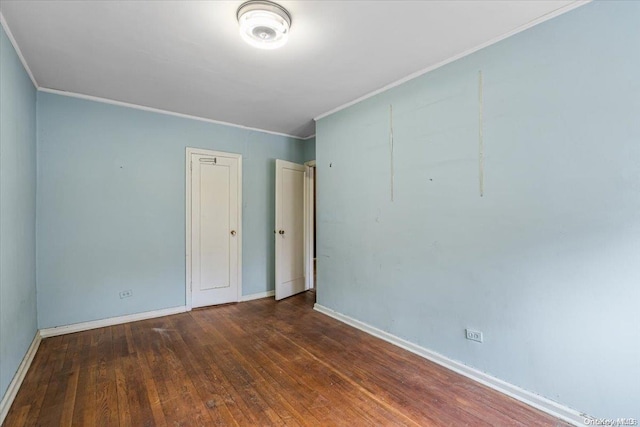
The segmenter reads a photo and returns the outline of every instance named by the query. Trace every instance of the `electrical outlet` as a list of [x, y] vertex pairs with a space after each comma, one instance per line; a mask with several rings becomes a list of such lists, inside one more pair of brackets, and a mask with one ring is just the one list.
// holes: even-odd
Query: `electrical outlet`
[[122, 291], [119, 293], [120, 299], [122, 299], [132, 297], [133, 293], [132, 290], [124, 290], [126, 291]]
[[465, 329], [466, 335], [466, 339], [476, 341], [482, 343], [483, 341], [483, 334], [481, 331], [477, 331], [469, 329]]

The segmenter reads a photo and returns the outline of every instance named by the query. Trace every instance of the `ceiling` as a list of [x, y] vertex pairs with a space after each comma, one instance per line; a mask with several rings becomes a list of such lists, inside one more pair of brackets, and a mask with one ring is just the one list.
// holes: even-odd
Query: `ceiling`
[[269, 51], [255, 49], [244, 43], [239, 36], [235, 13], [241, 1], [14, 1], [2, 0], [0, 9], [39, 87], [78, 93], [305, 138], [315, 133], [313, 118], [407, 76], [487, 43], [554, 11], [571, 9], [571, 1], [279, 1], [292, 15], [292, 25], [288, 44], [281, 49]]

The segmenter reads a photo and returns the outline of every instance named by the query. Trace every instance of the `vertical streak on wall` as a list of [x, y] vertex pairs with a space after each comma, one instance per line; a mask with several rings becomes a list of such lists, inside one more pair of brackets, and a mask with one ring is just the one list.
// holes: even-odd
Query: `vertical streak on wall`
[[394, 151], [393, 128], [393, 114], [392, 105], [390, 105], [390, 111], [389, 109], [390, 119], [390, 137], [389, 135], [390, 141], [390, 191], [391, 201], [394, 202]]
[[479, 71], [478, 76], [478, 95], [479, 133], [479, 185], [480, 197], [483, 197], [484, 191], [484, 155], [483, 132], [483, 78], [482, 71]]

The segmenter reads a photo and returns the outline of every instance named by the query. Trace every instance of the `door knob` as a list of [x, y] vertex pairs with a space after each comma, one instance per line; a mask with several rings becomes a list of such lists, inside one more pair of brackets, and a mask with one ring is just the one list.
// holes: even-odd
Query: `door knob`
[[236, 231], [235, 230], [231, 230], [231, 232], [230, 232], [232, 236], [235, 236], [236, 235]]
[[283, 230], [279, 230], [279, 234], [282, 235], [286, 234], [285, 233], [285, 231]]

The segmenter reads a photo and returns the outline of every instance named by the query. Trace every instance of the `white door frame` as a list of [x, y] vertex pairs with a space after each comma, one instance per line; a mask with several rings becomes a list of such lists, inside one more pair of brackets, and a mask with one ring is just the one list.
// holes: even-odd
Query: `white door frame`
[[238, 160], [238, 223], [237, 231], [238, 243], [238, 290], [237, 301], [240, 301], [242, 296], [242, 154], [216, 151], [205, 149], [186, 147], [185, 172], [185, 179], [186, 185], [185, 189], [186, 217], [186, 258], [185, 301], [186, 311], [192, 310], [192, 291], [191, 234], [191, 183], [192, 171], [191, 158], [192, 154], [198, 154], [206, 156], [212, 156], [234, 158]]
[[310, 289], [315, 287], [313, 250], [315, 242], [314, 239], [314, 213], [315, 207], [314, 192], [316, 161], [312, 160], [304, 163], [305, 169], [304, 202], [304, 249], [305, 271], [305, 289]]

